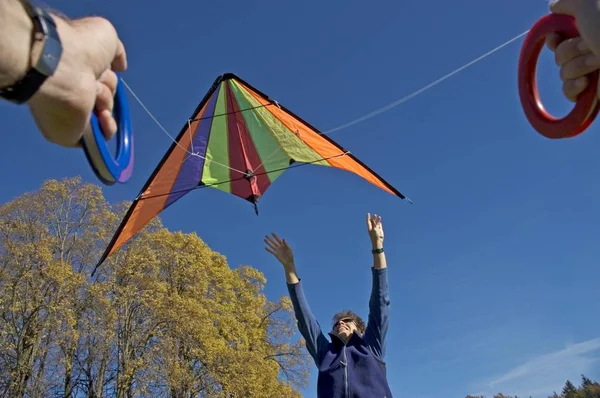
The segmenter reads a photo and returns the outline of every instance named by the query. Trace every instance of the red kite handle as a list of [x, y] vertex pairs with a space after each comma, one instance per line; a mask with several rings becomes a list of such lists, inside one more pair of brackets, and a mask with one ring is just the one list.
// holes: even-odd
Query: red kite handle
[[573, 38], [580, 36], [574, 18], [567, 15], [550, 14], [543, 17], [534, 24], [524, 41], [519, 60], [518, 76], [519, 94], [523, 110], [529, 122], [536, 131], [547, 138], [555, 139], [575, 137], [588, 128], [600, 110], [597, 96], [598, 70], [588, 76], [589, 84], [585, 91], [580, 94], [574, 107], [568, 115], [562, 118], [553, 117], [544, 108], [537, 89], [536, 74], [538, 60], [547, 36], [552, 33], [557, 33], [565, 39]]

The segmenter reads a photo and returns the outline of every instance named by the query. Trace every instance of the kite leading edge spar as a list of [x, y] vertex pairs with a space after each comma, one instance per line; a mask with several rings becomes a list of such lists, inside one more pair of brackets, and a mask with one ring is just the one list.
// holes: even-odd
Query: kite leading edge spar
[[227, 73], [217, 78], [152, 174], [127, 212], [96, 268], [109, 256], [115, 252], [157, 215], [192, 190], [203, 187], [213, 187], [247, 200], [254, 205], [256, 212], [258, 201], [272, 183], [287, 169], [297, 164], [314, 164], [342, 169], [356, 174], [376, 186], [407, 201], [405, 196], [341, 146], [275, 101], [233, 74]]

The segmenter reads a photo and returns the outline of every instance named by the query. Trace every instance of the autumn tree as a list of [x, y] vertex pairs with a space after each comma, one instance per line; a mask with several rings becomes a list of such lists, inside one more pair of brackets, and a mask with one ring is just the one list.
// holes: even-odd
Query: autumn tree
[[224, 256], [211, 250], [196, 234], [173, 233], [162, 227], [158, 218], [103, 264], [92, 280], [90, 272], [114, 231], [128, 204], [111, 205], [105, 201], [99, 187], [73, 179], [45, 182], [38, 192], [25, 194], [0, 207], [0, 396], [40, 396], [135, 397], [139, 396], [190, 397], [300, 397], [298, 390], [307, 383], [309, 362], [301, 341], [293, 341], [295, 325], [291, 303], [286, 296], [273, 303], [263, 293], [266, 281], [261, 272], [247, 265], [231, 269]]
[[82, 269], [93, 257], [95, 251], [92, 245], [99, 243], [99, 236], [105, 236], [115, 218], [104, 201], [98, 188], [90, 185], [81, 185], [78, 179], [60, 181], [47, 181], [39, 192], [28, 193], [0, 207], [0, 381], [0, 392], [12, 397], [22, 396], [27, 392], [37, 395], [46, 396], [51, 392], [62, 392], [64, 396], [72, 393], [72, 357], [79, 306], [76, 298], [85, 290], [86, 284]]

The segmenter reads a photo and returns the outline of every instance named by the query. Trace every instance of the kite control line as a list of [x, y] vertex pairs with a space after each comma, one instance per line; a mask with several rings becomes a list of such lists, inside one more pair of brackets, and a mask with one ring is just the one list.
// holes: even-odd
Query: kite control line
[[518, 80], [520, 100], [525, 114], [532, 127], [540, 134], [550, 139], [569, 138], [577, 136], [589, 127], [600, 110], [597, 97], [598, 72], [588, 75], [589, 84], [585, 91], [580, 94], [574, 107], [568, 115], [562, 118], [553, 117], [544, 108], [541, 102], [537, 88], [536, 77], [537, 63], [547, 36], [552, 33], [558, 33], [564, 40], [580, 36], [573, 17], [565, 15], [550, 14], [543, 17], [536, 22], [526, 37], [520, 54], [518, 72]]
[[81, 141], [81, 144], [88, 160], [97, 177], [106, 185], [112, 185], [117, 182], [122, 183], [128, 181], [132, 174], [134, 161], [133, 138], [129, 109], [124, 85], [121, 79], [119, 78], [116, 92], [113, 112], [116, 120], [118, 129], [116, 134], [117, 144], [116, 157], [112, 157], [101, 129], [96, 115], [92, 112], [91, 121], [91, 132], [85, 133]]

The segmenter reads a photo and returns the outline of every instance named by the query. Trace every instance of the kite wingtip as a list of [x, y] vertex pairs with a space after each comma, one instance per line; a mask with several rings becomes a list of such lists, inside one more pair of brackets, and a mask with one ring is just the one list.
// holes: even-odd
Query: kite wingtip
[[92, 271], [90, 275], [91, 278], [93, 278], [96, 273], [97, 272], [99, 268], [105, 260], [106, 258], [103, 256], [97, 263]]
[[410, 198], [406, 197], [405, 198], [404, 200], [408, 202], [409, 204], [413, 204], [413, 202]]

